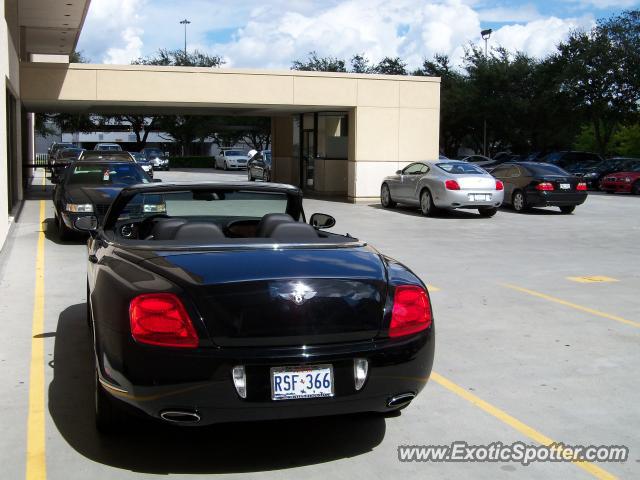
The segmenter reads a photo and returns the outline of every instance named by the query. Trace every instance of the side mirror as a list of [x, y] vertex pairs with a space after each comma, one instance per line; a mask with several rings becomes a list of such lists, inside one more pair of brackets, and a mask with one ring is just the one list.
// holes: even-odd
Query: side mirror
[[152, 182], [155, 183], [160, 183], [163, 181], [160, 179], [156, 178], [152, 178]]
[[402, 174], [402, 170], [397, 170], [395, 173], [396, 175], [400, 175]]
[[330, 228], [335, 226], [336, 222], [335, 218], [327, 214], [318, 213], [314, 213], [310, 218], [309, 224], [317, 229], [323, 229]]
[[93, 215], [88, 215], [90, 216], [86, 216], [78, 217], [74, 223], [74, 227], [78, 230], [85, 232], [94, 232], [97, 230], [98, 224], [97, 218]]

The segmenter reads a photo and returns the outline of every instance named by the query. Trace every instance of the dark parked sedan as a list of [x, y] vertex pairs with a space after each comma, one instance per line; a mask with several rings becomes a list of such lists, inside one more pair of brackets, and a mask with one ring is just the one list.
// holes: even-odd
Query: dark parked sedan
[[78, 159], [85, 150], [81, 148], [73, 147], [57, 150], [55, 155], [51, 159], [51, 176], [54, 181], [64, 174], [65, 169], [72, 163]]
[[[405, 407], [423, 389], [431, 371], [434, 352], [434, 328], [429, 296], [425, 284], [407, 268], [356, 238], [320, 231], [336, 222], [328, 215], [314, 214], [306, 224], [300, 189], [288, 185], [245, 183], [136, 185], [120, 191], [101, 227], [92, 218], [77, 219], [77, 226], [92, 231], [88, 246], [88, 317], [93, 333], [96, 367], [96, 420], [99, 430], [113, 429], [126, 417], [125, 410], [141, 413], [168, 423], [186, 425], [317, 416], [370, 411], [389, 412]], [[155, 196], [163, 197], [167, 209], [159, 215], [134, 208]]]
[[266, 182], [270, 182], [272, 178], [272, 158], [270, 149], [265, 151], [262, 151], [254, 155], [247, 163], [248, 179], [249, 181], [253, 181], [256, 179], [260, 179]]
[[98, 221], [102, 220], [112, 201], [123, 188], [129, 185], [153, 182], [135, 162], [79, 161], [69, 166], [54, 188], [53, 197], [57, 227], [60, 238], [66, 240], [75, 229], [75, 222], [79, 217], [88, 216], [96, 216]]
[[501, 165], [492, 171], [493, 175], [504, 183], [505, 192], [504, 197], [504, 204], [510, 204], [517, 212], [522, 212], [532, 207], [558, 206], [562, 213], [568, 214], [573, 212], [576, 206], [584, 203], [587, 197], [587, 185], [579, 179], [560, 168], [549, 164], [533, 162], [519, 162], [517, 163], [508, 163]]

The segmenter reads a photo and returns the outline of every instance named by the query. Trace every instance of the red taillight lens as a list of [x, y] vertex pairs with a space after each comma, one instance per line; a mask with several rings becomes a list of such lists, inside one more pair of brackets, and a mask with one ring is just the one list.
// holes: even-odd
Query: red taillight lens
[[496, 190], [499, 191], [504, 190], [504, 185], [502, 181], [498, 180], [496, 180]]
[[453, 180], [446, 180], [445, 183], [445, 188], [449, 190], [460, 190], [460, 187], [457, 181]]
[[541, 191], [553, 191], [554, 189], [554, 187], [552, 183], [547, 182], [543, 182], [539, 184], [535, 187], [535, 189]]
[[583, 182], [579, 182], [576, 188], [579, 191], [586, 191], [587, 189], [587, 184]]
[[179, 298], [172, 293], [158, 293], [156, 294], [145, 294], [135, 297], [130, 303], [129, 311], [131, 332], [133, 337], [137, 342], [168, 347], [193, 348], [198, 347], [198, 337], [190, 318]]
[[404, 285], [395, 287], [394, 300], [391, 322], [389, 329], [389, 336], [393, 338], [412, 334], [427, 329], [432, 324], [432, 316], [431, 307], [428, 295], [421, 287], [410, 285]]

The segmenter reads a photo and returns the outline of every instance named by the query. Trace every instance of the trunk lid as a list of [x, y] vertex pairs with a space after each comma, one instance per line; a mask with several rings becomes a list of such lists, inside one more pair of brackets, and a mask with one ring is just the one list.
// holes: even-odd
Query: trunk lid
[[182, 286], [194, 302], [214, 343], [221, 346], [279, 346], [306, 345], [368, 340], [374, 338], [381, 329], [387, 292], [386, 269], [378, 254], [367, 246], [357, 248], [226, 250], [181, 254], [169, 252], [158, 257], [143, 261], [143, 265]]
[[485, 175], [462, 175], [454, 177], [462, 190], [487, 190], [485, 189], [495, 190], [496, 180], [492, 177]]
[[554, 191], [561, 192], [575, 192], [579, 181], [578, 177], [572, 176], [548, 175], [543, 177], [541, 181], [544, 182], [551, 183], [554, 187]]

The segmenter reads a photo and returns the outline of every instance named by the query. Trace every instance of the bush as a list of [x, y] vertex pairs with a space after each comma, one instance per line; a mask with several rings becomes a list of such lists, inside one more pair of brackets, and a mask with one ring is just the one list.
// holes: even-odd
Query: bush
[[170, 168], [213, 168], [214, 162], [215, 157], [211, 156], [193, 156], [189, 157], [170, 157], [169, 162]]

